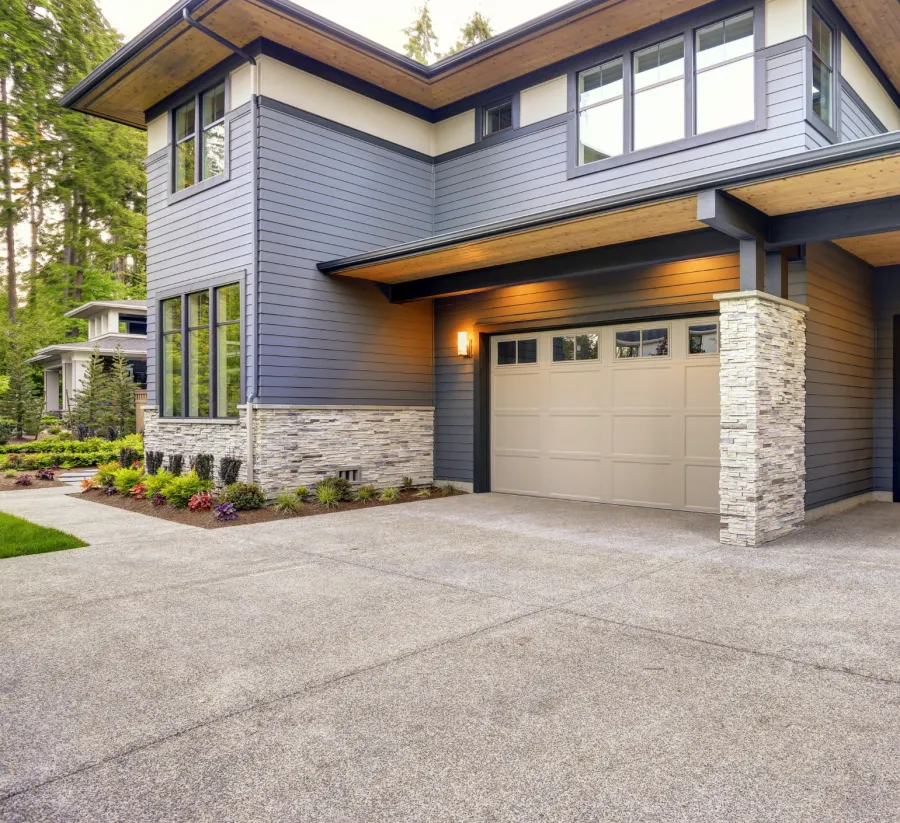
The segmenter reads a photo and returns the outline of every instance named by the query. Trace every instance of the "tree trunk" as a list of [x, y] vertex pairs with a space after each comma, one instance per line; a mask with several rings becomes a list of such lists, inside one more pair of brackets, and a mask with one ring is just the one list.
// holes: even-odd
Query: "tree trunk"
[[6, 233], [7, 279], [8, 318], [15, 323], [17, 303], [17, 284], [15, 246], [15, 232], [9, 134], [8, 92], [7, 83], [9, 79], [5, 76], [0, 78], [0, 101], [3, 107], [0, 117], [0, 142], [2, 142], [2, 172], [4, 188], [4, 220]]

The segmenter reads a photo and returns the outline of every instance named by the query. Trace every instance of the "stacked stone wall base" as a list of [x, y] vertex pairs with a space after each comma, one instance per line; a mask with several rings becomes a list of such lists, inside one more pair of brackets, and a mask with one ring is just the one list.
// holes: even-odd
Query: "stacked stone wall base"
[[[254, 478], [271, 497], [280, 491], [314, 483], [341, 470], [358, 469], [360, 483], [382, 487], [398, 485], [408, 476], [418, 485], [433, 482], [434, 410], [430, 407], [309, 407], [260, 405], [253, 407]], [[218, 423], [160, 419], [157, 407], [147, 406], [145, 410], [145, 449], [185, 454], [185, 463], [197, 453], [213, 453], [217, 466], [223, 455], [242, 459], [241, 479], [246, 480], [247, 460], [247, 408], [242, 406], [238, 420]]]

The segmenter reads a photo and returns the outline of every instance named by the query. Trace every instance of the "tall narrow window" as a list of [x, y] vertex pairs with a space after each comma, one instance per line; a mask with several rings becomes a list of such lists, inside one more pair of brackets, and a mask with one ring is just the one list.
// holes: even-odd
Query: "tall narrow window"
[[634, 149], [638, 150], [685, 138], [684, 37], [678, 37], [634, 53]]
[[620, 58], [578, 74], [578, 105], [579, 165], [623, 154], [624, 148], [624, 89], [623, 60]]
[[216, 410], [216, 417], [237, 417], [240, 398], [240, 289], [237, 284], [216, 288], [216, 389], [217, 393]]
[[749, 121], [754, 118], [754, 13], [750, 11], [698, 30], [696, 34], [696, 132], [700, 134]]
[[208, 291], [188, 295], [188, 417], [208, 417], [210, 413], [210, 364], [209, 295]]
[[162, 319], [161, 374], [162, 415], [168, 417], [180, 417], [182, 413], [182, 299], [178, 297], [163, 301], [161, 315]]
[[812, 15], [812, 107], [814, 112], [826, 125], [833, 127], [834, 114], [833, 109], [833, 70], [834, 34], [832, 28], [814, 9]]
[[204, 180], [224, 172], [225, 150], [225, 88], [224, 83], [217, 86], [201, 95], [202, 127], [202, 163], [200, 179]]
[[192, 101], [175, 110], [174, 114], [175, 132], [175, 191], [180, 191], [194, 184], [195, 180], [196, 160], [196, 142], [195, 137], [196, 115], [196, 103]]

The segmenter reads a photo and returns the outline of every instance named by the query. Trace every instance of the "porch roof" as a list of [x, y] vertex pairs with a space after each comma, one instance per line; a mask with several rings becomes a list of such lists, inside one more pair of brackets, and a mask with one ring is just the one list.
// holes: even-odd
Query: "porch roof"
[[55, 360], [61, 360], [63, 353], [92, 353], [96, 348], [102, 356], [111, 356], [115, 354], [117, 345], [129, 359], [146, 360], [147, 350], [147, 342], [146, 337], [139, 335], [109, 334], [92, 340], [75, 342], [50, 346], [40, 349], [26, 362], [38, 364], [46, 364]]
[[[496, 268], [561, 254], [576, 254], [588, 249], [635, 246], [644, 241], [705, 230], [709, 224], [698, 217], [698, 193], [717, 189], [768, 223], [768, 246], [774, 248], [827, 239], [836, 241], [874, 266], [900, 263], [900, 133], [891, 133], [712, 175], [706, 175], [629, 194], [586, 202], [571, 207], [478, 226], [320, 264], [321, 272], [380, 282], [391, 287], [468, 271]], [[878, 218], [862, 219], [865, 207]]]

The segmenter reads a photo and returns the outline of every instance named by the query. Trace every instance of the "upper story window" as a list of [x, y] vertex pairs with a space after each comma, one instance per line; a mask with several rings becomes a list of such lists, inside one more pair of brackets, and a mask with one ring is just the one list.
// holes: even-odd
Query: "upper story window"
[[508, 99], [485, 109], [482, 135], [486, 137], [506, 130], [512, 128], [513, 124], [513, 109], [512, 100]]
[[812, 110], [827, 126], [834, 127], [834, 104], [833, 81], [834, 51], [835, 38], [833, 29], [815, 9], [812, 12]]
[[755, 60], [754, 11], [748, 11], [633, 51], [579, 73], [577, 78], [578, 116], [577, 164], [582, 165], [754, 121], [755, 114]]
[[174, 191], [181, 191], [199, 182], [225, 172], [225, 84], [220, 84], [195, 96], [192, 100], [175, 109], [173, 114], [175, 154], [174, 173]]
[[637, 150], [676, 140], [685, 137], [684, 38], [678, 37], [635, 53], [633, 58], [634, 68], [634, 130], [633, 147]]
[[582, 73], [578, 77], [579, 136], [579, 165], [623, 154], [624, 148], [624, 83], [623, 58], [618, 58]]
[[696, 31], [696, 132], [700, 134], [752, 120], [754, 116], [754, 46], [753, 12], [748, 12]]

